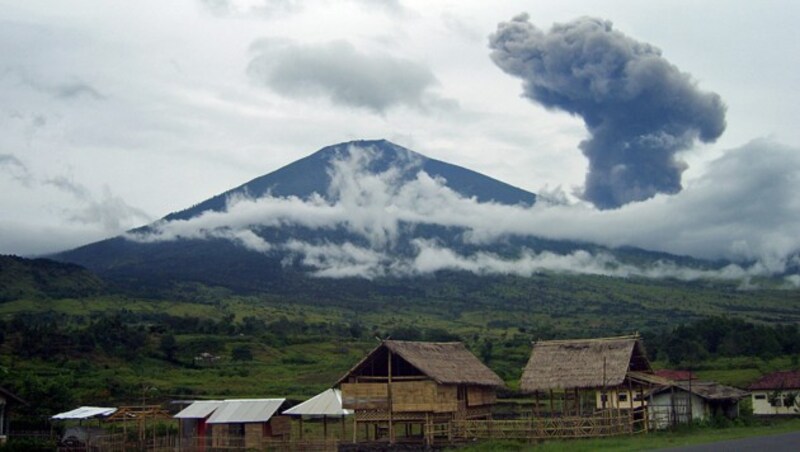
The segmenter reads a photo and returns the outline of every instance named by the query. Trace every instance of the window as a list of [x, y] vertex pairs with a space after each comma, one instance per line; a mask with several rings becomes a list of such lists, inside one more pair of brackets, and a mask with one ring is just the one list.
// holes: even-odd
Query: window
[[608, 396], [606, 394], [602, 394], [601, 397], [601, 401], [603, 402], [607, 402], [608, 400]]
[[628, 395], [625, 393], [620, 393], [618, 397], [618, 400], [621, 402], [627, 402], [628, 398]]
[[775, 397], [771, 397], [769, 401], [771, 406], [775, 407], [779, 407], [783, 406], [782, 400], [782, 396], [777, 396]]
[[766, 395], [764, 394], [755, 394], [754, 397], [755, 400], [766, 400]]

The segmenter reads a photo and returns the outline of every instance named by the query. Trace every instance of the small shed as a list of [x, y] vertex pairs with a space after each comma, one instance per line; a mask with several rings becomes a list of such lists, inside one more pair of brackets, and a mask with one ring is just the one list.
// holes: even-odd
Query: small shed
[[[536, 400], [534, 404], [534, 414], [538, 416], [543, 414], [547, 406], [540, 405], [540, 396], [549, 401], [549, 415], [582, 415], [596, 407], [602, 409], [628, 410], [645, 407], [644, 392], [654, 384], [655, 377], [638, 334], [627, 336], [587, 339], [538, 341], [533, 344], [531, 355], [521, 377], [520, 387], [523, 392], [534, 394]], [[587, 397], [587, 392], [591, 393], [591, 398]]]
[[394, 444], [398, 434], [398, 426], [405, 430], [405, 438], [417, 437], [431, 444], [435, 430], [455, 419], [487, 419], [491, 417], [491, 409], [496, 400], [496, 389], [504, 386], [503, 380], [487, 367], [460, 342], [419, 342], [384, 340], [338, 381], [342, 392], [343, 408], [354, 410], [354, 441], [359, 425], [364, 425], [365, 439], [382, 439]]
[[25, 401], [10, 391], [0, 386], [0, 445], [5, 444], [9, 436], [9, 431], [11, 407], [18, 405], [24, 405]]
[[800, 370], [774, 372], [764, 375], [748, 387], [752, 397], [753, 413], [757, 415], [800, 415]]
[[285, 399], [279, 399], [233, 399], [218, 401], [196, 401], [174, 416], [181, 421], [182, 442], [188, 445], [192, 439], [191, 434], [196, 434], [196, 447], [201, 450], [207, 446], [213, 448], [226, 447], [253, 448], [260, 449], [265, 438], [288, 438], [291, 425], [288, 417], [274, 415], [285, 405]]
[[323, 435], [326, 439], [328, 435], [328, 418], [340, 419], [342, 428], [342, 437], [344, 437], [345, 424], [344, 423], [345, 417], [353, 414], [353, 410], [343, 408], [341, 390], [331, 388], [283, 412], [282, 414], [298, 418], [300, 422], [300, 439], [303, 439], [303, 423], [304, 419], [321, 419], [323, 424]]
[[687, 380], [676, 382], [667, 386], [663, 386], [652, 391], [648, 397], [648, 408], [651, 426], [657, 429], [666, 428], [679, 424], [708, 419], [714, 416], [724, 416], [732, 420], [739, 416], [739, 401], [750, 394], [740, 389], [712, 382]]
[[[114, 407], [81, 406], [72, 410], [64, 412], [51, 416], [51, 419], [55, 421], [77, 421], [78, 425], [71, 425], [66, 427], [59, 441], [59, 446], [66, 448], [84, 448], [95, 439], [107, 434], [106, 430], [100, 427], [100, 421], [106, 419], [118, 410]], [[93, 419], [98, 421], [96, 425], [84, 425], [84, 421], [93, 420]]]

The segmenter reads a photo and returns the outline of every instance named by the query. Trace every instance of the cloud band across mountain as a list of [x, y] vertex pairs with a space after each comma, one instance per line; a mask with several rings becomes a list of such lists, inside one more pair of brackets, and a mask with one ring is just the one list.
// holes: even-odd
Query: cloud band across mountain
[[[664, 196], [611, 211], [600, 211], [583, 205], [551, 205], [541, 201], [533, 206], [507, 205], [464, 197], [450, 189], [444, 179], [432, 177], [422, 170], [408, 180], [399, 177], [395, 168], [377, 173], [367, 170], [378, 149], [353, 146], [348, 154], [331, 162], [329, 198], [317, 194], [304, 199], [296, 197], [232, 197], [224, 211], [207, 211], [193, 218], [159, 222], [146, 231], [127, 235], [129, 239], [142, 242], [226, 238], [254, 251], [286, 256], [283, 262], [300, 264], [319, 276], [334, 277], [355, 276], [368, 277], [417, 275], [442, 270], [462, 270], [482, 274], [494, 273], [527, 275], [543, 271], [687, 279], [710, 278], [735, 279], [784, 273], [795, 265], [800, 242], [794, 233], [800, 226], [800, 206], [794, 206], [791, 194], [800, 188], [800, 174], [786, 174], [786, 168], [800, 168], [798, 152], [762, 140], [731, 152], [713, 164], [706, 176], [677, 196]], [[600, 243], [611, 247], [632, 246], [711, 259], [726, 258], [740, 262], [718, 269], [687, 267], [665, 260], [643, 267], [621, 261], [610, 253], [591, 246], [560, 253], [525, 245], [516, 248], [507, 244], [520, 237]], [[267, 241], [263, 232], [268, 229], [301, 228], [306, 231], [328, 231], [317, 240], [297, 238]], [[454, 241], [446, 243], [424, 232], [431, 228], [447, 231]], [[760, 165], [759, 177], [748, 177], [751, 166]], [[728, 185], [732, 179], [740, 183], [734, 188]]]

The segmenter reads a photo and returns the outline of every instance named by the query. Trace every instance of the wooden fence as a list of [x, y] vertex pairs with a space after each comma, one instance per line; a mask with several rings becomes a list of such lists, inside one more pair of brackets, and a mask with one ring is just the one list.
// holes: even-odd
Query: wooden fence
[[[446, 422], [425, 424], [421, 435], [415, 438], [403, 438], [400, 442], [415, 440], [423, 445], [426, 439], [431, 444], [453, 444], [471, 440], [513, 439], [531, 442], [552, 439], [571, 439], [628, 435], [644, 431], [644, 421], [625, 414], [604, 412], [589, 416], [535, 418], [511, 420], [453, 420]], [[345, 446], [353, 443], [336, 438], [282, 439], [264, 438], [258, 446], [246, 446], [243, 438], [223, 436], [196, 438], [158, 437], [139, 442], [132, 442], [123, 435], [110, 435], [96, 438], [87, 445], [86, 451], [104, 451], [121, 452], [146, 450], [151, 451], [194, 451], [219, 452], [253, 450], [276, 452], [298, 451], [303, 452], [325, 452], [338, 450], [340, 445]], [[388, 442], [388, 438], [384, 438], [381, 442]]]
[[583, 438], [612, 436], [632, 434], [642, 430], [643, 421], [633, 419], [626, 415], [616, 416], [570, 417], [536, 418], [525, 420], [457, 420], [452, 422], [449, 427], [451, 431], [447, 432], [441, 430], [432, 432], [433, 436], [442, 436], [446, 433], [449, 439], [457, 440], [470, 439], [506, 439], [531, 440]]

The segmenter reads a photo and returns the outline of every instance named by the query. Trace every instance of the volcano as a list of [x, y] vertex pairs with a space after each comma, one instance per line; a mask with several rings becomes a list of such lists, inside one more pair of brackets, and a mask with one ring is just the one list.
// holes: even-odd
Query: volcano
[[[628, 261], [654, 261], [664, 259], [665, 255], [634, 249], [610, 249], [589, 243], [511, 234], [481, 239], [473, 228], [463, 224], [464, 218], [491, 223], [503, 222], [502, 214], [506, 208], [530, 209], [537, 203], [537, 195], [465, 168], [436, 160], [384, 140], [347, 142], [327, 147], [289, 165], [123, 235], [60, 253], [51, 257], [87, 267], [107, 279], [139, 287], [170, 287], [178, 283], [196, 283], [251, 292], [280, 292], [304, 286], [309, 277], [378, 279], [436, 274], [440, 270], [466, 270], [476, 274], [514, 272], [514, 259], [569, 256], [585, 261], [601, 254], [611, 266]], [[666, 255], [672, 261], [696, 264], [692, 259]], [[498, 212], [498, 218], [486, 218]]]

